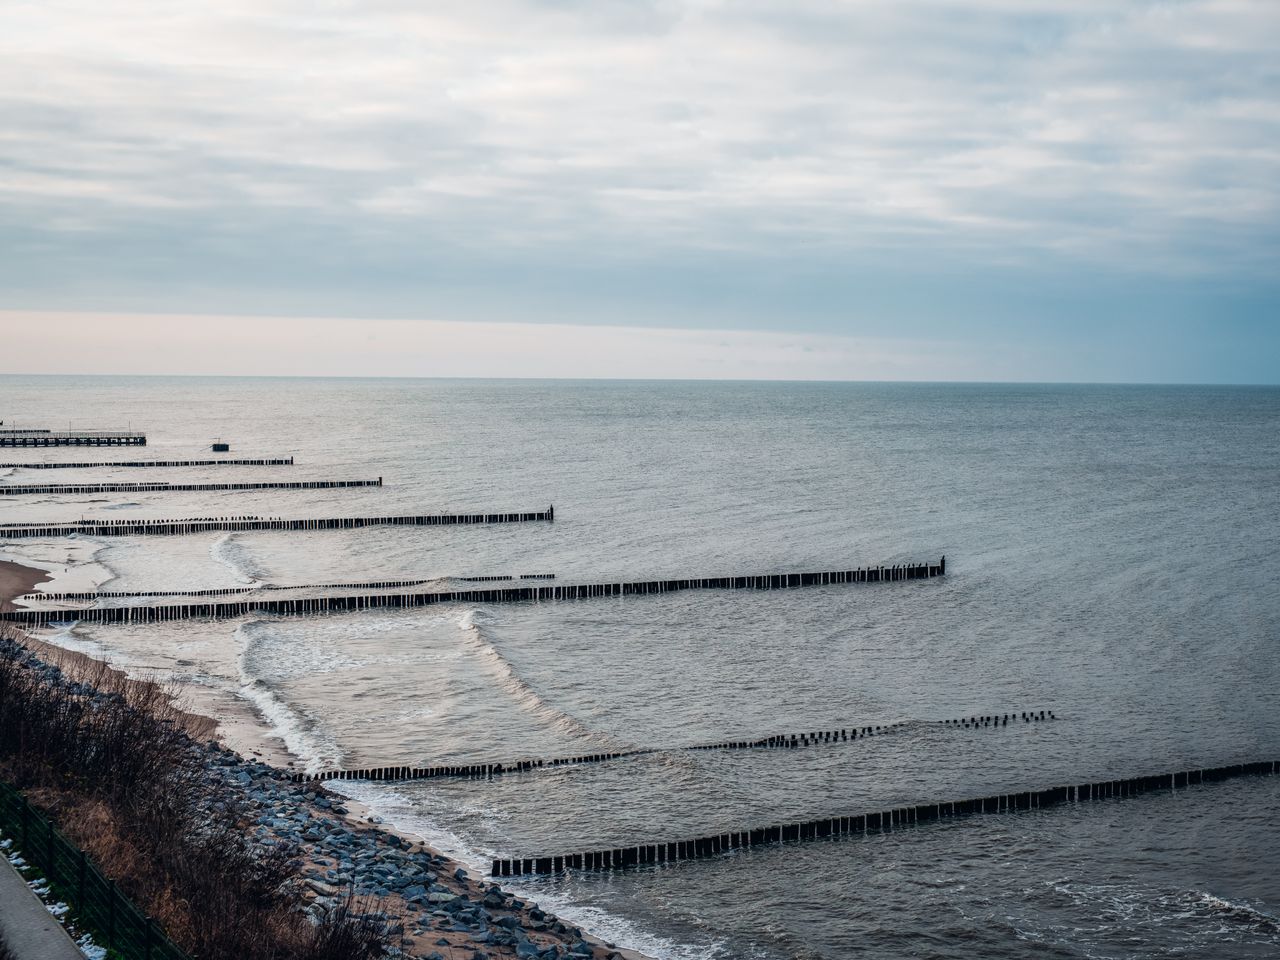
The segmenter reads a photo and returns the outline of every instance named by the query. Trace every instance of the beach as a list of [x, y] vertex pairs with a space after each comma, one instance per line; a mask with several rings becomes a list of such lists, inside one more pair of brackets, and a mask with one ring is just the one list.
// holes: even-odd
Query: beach
[[[192, 739], [206, 742], [206, 774], [220, 781], [225, 792], [239, 795], [258, 819], [258, 842], [265, 845], [290, 844], [301, 849], [302, 877], [317, 909], [334, 910], [349, 893], [376, 904], [406, 956], [471, 960], [481, 948], [494, 957], [514, 956], [522, 943], [536, 949], [535, 956], [628, 960], [647, 960], [639, 953], [613, 947], [539, 909], [536, 903], [504, 893], [500, 887], [470, 875], [466, 867], [429, 848], [421, 839], [384, 823], [358, 802], [328, 792], [322, 787], [296, 785], [287, 767], [293, 766], [277, 740], [264, 736], [260, 724], [219, 721], [190, 711], [180, 689], [168, 686]], [[23, 641], [32, 652], [74, 680], [89, 680], [112, 667], [81, 652], [67, 650], [24, 634]], [[14, 600], [51, 579], [48, 572], [11, 561], [0, 561], [0, 610], [15, 609]], [[154, 686], [158, 679], [123, 676], [128, 685]]]

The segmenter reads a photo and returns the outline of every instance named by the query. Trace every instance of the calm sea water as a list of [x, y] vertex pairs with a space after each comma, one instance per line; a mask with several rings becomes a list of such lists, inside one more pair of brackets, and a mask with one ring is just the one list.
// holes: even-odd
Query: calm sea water
[[[1049, 386], [48, 378], [0, 378], [0, 417], [33, 425], [143, 426], [151, 437], [146, 451], [96, 451], [91, 459], [198, 456], [218, 436], [240, 456], [296, 455], [295, 468], [218, 468], [216, 479], [385, 477], [382, 489], [0, 498], [3, 520], [239, 514], [294, 516], [556, 508], [556, 523], [442, 530], [400, 528], [302, 534], [264, 532], [100, 541], [26, 543], [6, 550], [126, 590], [533, 573], [594, 580], [812, 570], [948, 557], [948, 576], [934, 581], [760, 593], [715, 593], [139, 627], [75, 627], [57, 638], [140, 669], [170, 670], [220, 704], [246, 703], [312, 768], [564, 755], [606, 746], [669, 746], [792, 731], [1052, 708], [1058, 722], [972, 734], [919, 725], [892, 737], [792, 752], [662, 753], [617, 763], [474, 782], [350, 786], [353, 794], [469, 862], [691, 836], [794, 819], [1280, 755], [1280, 521], [1280, 389]], [[1280, 954], [1280, 783], [1260, 779], [1120, 802], [944, 824], [887, 835], [753, 851], [678, 866], [511, 884], [611, 938], [662, 957], [1260, 957]], [[0, 480], [199, 479], [208, 470], [22, 472]], [[86, 459], [86, 451], [7, 452], [0, 459]]]

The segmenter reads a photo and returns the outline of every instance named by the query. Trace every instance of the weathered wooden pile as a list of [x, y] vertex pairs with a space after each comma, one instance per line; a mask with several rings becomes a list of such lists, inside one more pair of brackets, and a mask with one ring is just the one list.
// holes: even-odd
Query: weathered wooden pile
[[529, 759], [506, 762], [490, 762], [424, 767], [392, 766], [352, 769], [332, 769], [310, 774], [294, 774], [294, 782], [344, 780], [397, 781], [446, 778], [489, 779], [504, 774], [600, 763], [612, 760], [674, 752], [759, 749], [794, 749], [822, 744], [835, 744], [897, 733], [907, 728], [937, 726], [958, 729], [998, 729], [1009, 724], [1045, 722], [1057, 719], [1052, 711], [1041, 710], [977, 716], [937, 721], [905, 721], [889, 724], [775, 735], [750, 740], [732, 740], [673, 747], [649, 747], [547, 759]]
[[714, 857], [733, 850], [827, 838], [866, 835], [979, 814], [1001, 814], [1049, 808], [1056, 805], [1129, 797], [1157, 791], [1168, 791], [1245, 776], [1262, 776], [1280, 773], [1280, 761], [1259, 761], [1218, 767], [1139, 776], [890, 809], [744, 829], [677, 841], [639, 843], [611, 848], [546, 856], [493, 859], [490, 873], [495, 877], [558, 874], [568, 870], [599, 871]]
[[350, 594], [308, 598], [273, 598], [257, 597], [240, 601], [81, 608], [70, 610], [16, 610], [0, 613], [0, 620], [35, 625], [74, 621], [98, 623], [151, 623], [194, 618], [219, 619], [265, 614], [314, 614], [373, 609], [411, 608], [447, 603], [503, 603], [570, 600], [660, 594], [690, 590], [774, 590], [813, 586], [860, 583], [880, 583], [931, 578], [945, 574], [945, 556], [936, 564], [925, 563], [886, 567], [866, 567], [853, 570], [645, 581], [486, 588], [482, 589], [409, 593]]

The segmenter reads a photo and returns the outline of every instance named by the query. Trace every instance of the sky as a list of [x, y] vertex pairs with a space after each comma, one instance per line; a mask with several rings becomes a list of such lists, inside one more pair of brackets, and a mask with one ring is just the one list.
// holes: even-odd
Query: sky
[[1280, 383], [1280, 3], [1275, 0], [899, 0], [895, 2], [531, 0], [476, 2], [230, 0], [198, 5], [129, 0], [14, 0], [0, 6], [0, 372], [305, 374]]

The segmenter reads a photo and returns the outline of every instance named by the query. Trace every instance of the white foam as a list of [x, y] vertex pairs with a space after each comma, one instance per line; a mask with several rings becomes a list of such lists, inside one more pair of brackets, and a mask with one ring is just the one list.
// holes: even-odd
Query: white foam
[[[501, 883], [504, 888], [540, 905], [598, 938], [657, 960], [713, 960], [724, 955], [720, 940], [704, 944], [684, 944], [647, 931], [638, 923], [593, 905], [577, 902], [571, 896], [560, 895], [543, 883], [507, 878]], [[362, 781], [330, 781], [325, 787], [364, 805], [372, 816], [379, 817], [397, 830], [418, 838], [437, 851], [464, 865], [473, 876], [486, 879], [495, 853], [472, 848], [457, 834], [422, 813], [420, 801], [407, 797], [391, 785]]]
[[262, 621], [238, 625], [235, 636], [240, 649], [237, 661], [240, 683], [238, 694], [253, 705], [256, 712], [267, 725], [272, 735], [281, 740], [290, 754], [302, 762], [307, 773], [313, 773], [324, 768], [341, 766], [342, 751], [334, 739], [322, 731], [321, 725], [310, 720], [287, 704], [266, 680], [257, 675], [253, 667], [261, 645], [270, 641], [265, 632], [270, 626]]
[[216, 562], [231, 570], [237, 581], [250, 586], [255, 586], [264, 581], [265, 577], [264, 572], [259, 569], [243, 546], [236, 540], [236, 534], [228, 532], [215, 539], [209, 548], [209, 556]]
[[501, 653], [480, 627], [490, 617], [484, 610], [468, 609], [458, 617], [458, 624], [496, 676], [502, 689], [524, 710], [557, 731], [600, 745], [616, 748], [624, 746], [601, 733], [592, 730], [576, 718], [547, 702], [518, 674], [515, 668]]

